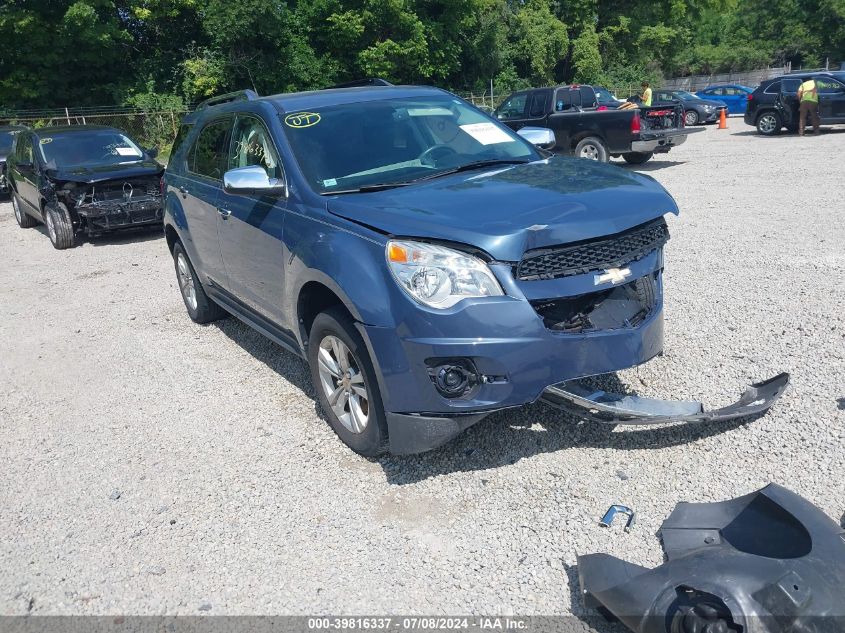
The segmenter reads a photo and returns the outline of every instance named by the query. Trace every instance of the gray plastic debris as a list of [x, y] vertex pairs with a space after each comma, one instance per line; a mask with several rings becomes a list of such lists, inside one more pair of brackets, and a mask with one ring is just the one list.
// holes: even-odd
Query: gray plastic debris
[[586, 605], [640, 633], [829, 633], [845, 631], [845, 530], [811, 503], [777, 484], [771, 484], [761, 490], [729, 501], [707, 504], [679, 503], [660, 529], [667, 562], [651, 570], [602, 553], [579, 556], [577, 561], [582, 594]]

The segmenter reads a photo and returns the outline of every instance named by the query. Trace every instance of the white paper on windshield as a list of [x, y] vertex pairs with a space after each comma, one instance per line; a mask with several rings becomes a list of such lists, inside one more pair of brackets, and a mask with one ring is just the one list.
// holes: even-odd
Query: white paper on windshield
[[119, 156], [141, 156], [140, 152], [134, 148], [128, 147], [116, 147], [115, 150]]
[[449, 109], [441, 107], [427, 107], [423, 108], [408, 108], [408, 113], [410, 117], [425, 116], [444, 116], [453, 117], [454, 115]]
[[483, 122], [473, 124], [461, 125], [460, 128], [465, 132], [471, 136], [482, 145], [488, 145], [514, 141], [511, 137], [492, 123]]

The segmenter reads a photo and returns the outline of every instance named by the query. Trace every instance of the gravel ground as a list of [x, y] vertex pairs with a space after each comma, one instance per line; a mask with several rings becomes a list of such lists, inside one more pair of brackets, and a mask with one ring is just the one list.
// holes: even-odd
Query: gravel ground
[[[7, 203], [0, 204], [0, 247], [4, 267], [0, 293], [0, 614], [404, 614], [584, 614], [577, 590], [576, 553], [604, 551], [650, 567], [663, 561], [656, 530], [678, 500], [721, 501], [777, 481], [805, 495], [838, 520], [845, 509], [845, 386], [845, 208], [840, 187], [845, 129], [829, 130], [819, 138], [762, 138], [734, 118], [726, 132], [711, 128], [643, 167], [675, 195], [683, 214], [669, 220], [672, 236], [666, 251], [666, 355], [617, 378], [643, 395], [701, 399], [711, 407], [734, 401], [748, 382], [791, 371], [793, 386], [769, 414], [750, 423], [638, 430], [577, 423], [543, 404], [494, 415], [439, 451], [415, 457], [365, 460], [347, 450], [318, 416], [305, 364], [232, 319], [205, 327], [192, 324], [184, 311], [164, 241], [157, 233], [102, 239], [62, 252], [53, 250], [42, 228], [20, 230]], [[637, 509], [639, 523], [631, 533], [598, 527], [598, 517], [615, 501]]]

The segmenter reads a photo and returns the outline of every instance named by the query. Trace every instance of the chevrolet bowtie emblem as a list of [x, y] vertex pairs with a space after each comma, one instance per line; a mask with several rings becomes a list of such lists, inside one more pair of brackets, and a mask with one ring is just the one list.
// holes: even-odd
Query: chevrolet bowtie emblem
[[621, 283], [631, 276], [631, 272], [629, 268], [620, 269], [618, 268], [607, 269], [603, 274], [594, 275], [594, 285], [600, 285], [608, 283], [612, 283], [614, 285]]

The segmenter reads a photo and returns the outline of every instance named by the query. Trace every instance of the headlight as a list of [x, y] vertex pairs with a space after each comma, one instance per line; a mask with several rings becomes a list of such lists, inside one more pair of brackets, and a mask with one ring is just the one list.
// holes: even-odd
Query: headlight
[[707, 111], [711, 111], [715, 109], [715, 106], [709, 105], [704, 105], [703, 108]]
[[444, 247], [424, 243], [405, 241], [389, 241], [386, 248], [386, 258], [392, 274], [402, 289], [416, 301], [433, 308], [445, 309], [454, 305], [462, 299], [472, 297], [500, 296], [504, 294], [497, 280], [484, 262], [470, 255]]

